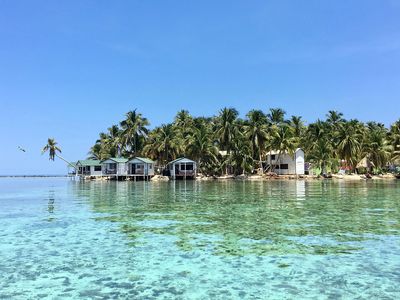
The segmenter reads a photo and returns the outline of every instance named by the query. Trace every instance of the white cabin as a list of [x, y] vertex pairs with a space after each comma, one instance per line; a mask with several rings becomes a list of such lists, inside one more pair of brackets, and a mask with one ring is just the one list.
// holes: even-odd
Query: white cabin
[[169, 162], [167, 166], [169, 171], [169, 175], [172, 179], [183, 178], [181, 179], [191, 178], [195, 178], [197, 173], [197, 164], [195, 161], [182, 157], [184, 158], [179, 158]]
[[104, 160], [101, 162], [102, 166], [102, 172], [103, 176], [127, 176], [128, 172], [128, 159], [124, 158], [111, 158]]
[[128, 161], [128, 175], [135, 176], [153, 176], [154, 174], [154, 161], [151, 160], [147, 158], [137, 157], [136, 157]]
[[288, 153], [284, 152], [280, 153], [280, 156], [278, 151], [270, 151], [267, 155], [267, 162], [269, 166], [276, 166], [274, 172], [280, 175], [305, 175], [305, 169], [304, 167], [305, 163], [304, 156], [304, 152], [301, 148], [297, 148], [293, 156]]
[[76, 164], [76, 175], [83, 176], [102, 176], [102, 165], [100, 161], [101, 160], [79, 160]]

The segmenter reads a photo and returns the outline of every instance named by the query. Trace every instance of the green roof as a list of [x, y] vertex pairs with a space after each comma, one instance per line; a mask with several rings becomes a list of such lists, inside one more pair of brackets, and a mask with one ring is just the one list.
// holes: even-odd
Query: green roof
[[112, 160], [117, 163], [125, 163], [129, 161], [127, 158], [124, 158], [120, 157], [118, 158], [109, 158], [102, 161], [103, 162], [107, 160]]
[[75, 164], [79, 165], [77, 164], [84, 166], [94, 166], [101, 165], [101, 164], [100, 160], [80, 160]]
[[146, 158], [138, 157], [136, 157], [131, 160], [136, 159], [143, 161], [143, 162], [151, 164], [155, 162], [154, 161], [150, 159]]
[[180, 157], [182, 158], [178, 158], [174, 160], [169, 162], [168, 164], [173, 164], [179, 161], [182, 161], [187, 163], [187, 162], [191, 163], [195, 163], [196, 162], [192, 160], [185, 157]]

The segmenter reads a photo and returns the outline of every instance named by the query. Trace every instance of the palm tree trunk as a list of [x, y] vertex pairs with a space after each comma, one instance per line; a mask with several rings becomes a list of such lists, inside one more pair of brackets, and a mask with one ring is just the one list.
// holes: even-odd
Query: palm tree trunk
[[71, 163], [69, 162], [65, 159], [59, 155], [57, 154], [55, 154], [57, 157], [67, 163], [67, 164], [75, 169], [77, 167], [75, 166]]

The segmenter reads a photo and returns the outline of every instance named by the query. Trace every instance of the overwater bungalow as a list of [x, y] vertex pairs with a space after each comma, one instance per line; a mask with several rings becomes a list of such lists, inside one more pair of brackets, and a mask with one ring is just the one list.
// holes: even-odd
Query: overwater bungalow
[[102, 174], [103, 176], [114, 177], [119, 178], [117, 177], [123, 176], [127, 176], [128, 174], [128, 164], [127, 164], [129, 160], [126, 158], [108, 158], [108, 159], [101, 161], [102, 169]]
[[301, 148], [297, 148], [293, 155], [286, 152], [279, 153], [278, 151], [270, 151], [267, 156], [267, 162], [269, 171], [275, 166], [274, 172], [280, 175], [305, 175], [305, 167], [304, 152]]
[[79, 160], [76, 164], [76, 175], [81, 176], [102, 176], [102, 165], [100, 160]]
[[197, 163], [194, 161], [184, 157], [182, 157], [174, 160], [168, 163], [167, 167], [169, 176], [172, 179], [193, 179], [196, 177], [197, 171]]
[[154, 164], [155, 162], [150, 159], [146, 158], [139, 157], [135, 157], [127, 162], [128, 168], [128, 176], [136, 178], [140, 178], [145, 179], [154, 176]]

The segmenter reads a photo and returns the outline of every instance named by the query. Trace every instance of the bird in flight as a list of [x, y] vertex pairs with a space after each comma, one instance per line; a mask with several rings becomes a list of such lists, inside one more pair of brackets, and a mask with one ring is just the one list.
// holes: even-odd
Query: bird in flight
[[26, 152], [26, 150], [19, 146], [18, 145], [18, 149], [22, 151], [22, 152]]

